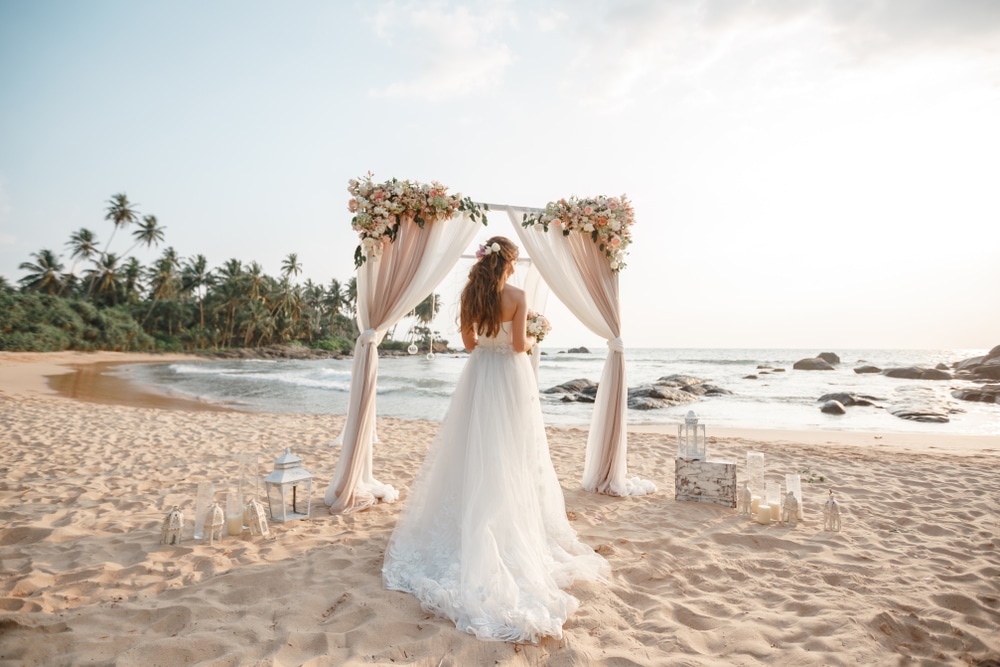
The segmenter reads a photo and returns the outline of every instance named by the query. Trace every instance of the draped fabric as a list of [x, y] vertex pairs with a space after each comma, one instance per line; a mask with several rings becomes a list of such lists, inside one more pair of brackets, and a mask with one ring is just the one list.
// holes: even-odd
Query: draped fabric
[[593, 332], [608, 341], [609, 350], [595, 400], [587, 446], [582, 487], [588, 491], [619, 496], [648, 494], [657, 489], [651, 481], [627, 477], [627, 384], [624, 350], [621, 334], [618, 275], [612, 271], [604, 253], [586, 235], [578, 233], [563, 234], [561, 226], [551, 226], [549, 233], [538, 227], [522, 228], [521, 222], [527, 209], [505, 207], [512, 223], [534, 264], [549, 287], [571, 312]]
[[378, 346], [388, 330], [421, 302], [446, 276], [479, 230], [467, 214], [461, 213], [447, 220], [432, 222], [421, 228], [410, 218], [402, 218], [395, 242], [385, 241], [381, 257], [370, 257], [357, 271], [357, 321], [361, 332], [355, 344], [347, 417], [341, 436], [341, 451], [335, 471], [324, 498], [332, 513], [346, 513], [365, 508], [381, 500], [392, 503], [397, 497], [395, 488], [374, 479], [372, 468], [372, 444], [375, 432], [375, 404], [378, 369]]

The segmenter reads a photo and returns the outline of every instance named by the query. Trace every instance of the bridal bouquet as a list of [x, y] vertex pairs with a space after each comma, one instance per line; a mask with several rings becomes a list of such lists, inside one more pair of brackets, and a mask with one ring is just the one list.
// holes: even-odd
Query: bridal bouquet
[[567, 235], [573, 230], [589, 235], [593, 241], [606, 256], [613, 271], [618, 273], [625, 265], [626, 249], [631, 242], [631, 228], [635, 221], [633, 208], [625, 195], [617, 197], [570, 198], [548, 203], [543, 212], [533, 215], [525, 214], [522, 224], [523, 228], [540, 224], [547, 233], [550, 225], [559, 225], [563, 234]]
[[[543, 315], [529, 309], [527, 316], [526, 331], [527, 335], [536, 337], [536, 345], [542, 342], [546, 335], [551, 331], [552, 327], [548, 319]], [[526, 353], [531, 354], [530, 348]]]
[[480, 220], [486, 225], [486, 217], [482, 208], [468, 197], [463, 198], [460, 194], [449, 194], [447, 186], [435, 181], [429, 184], [406, 180], [402, 181], [393, 178], [383, 183], [373, 183], [373, 175], [370, 171], [365, 177], [349, 180], [348, 191], [351, 195], [348, 205], [349, 211], [355, 214], [352, 220], [352, 227], [359, 235], [361, 242], [355, 252], [355, 263], [358, 268], [371, 256], [381, 256], [384, 240], [394, 241], [398, 232], [401, 217], [412, 216], [415, 223], [422, 229], [426, 223], [450, 218], [458, 212], [468, 212], [473, 221]]

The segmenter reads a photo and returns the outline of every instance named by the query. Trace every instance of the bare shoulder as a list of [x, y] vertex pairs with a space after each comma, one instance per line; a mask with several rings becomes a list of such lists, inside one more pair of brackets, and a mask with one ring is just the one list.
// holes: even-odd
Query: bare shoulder
[[518, 302], [522, 302], [526, 299], [524, 290], [512, 285], [505, 285], [503, 289], [504, 295]]

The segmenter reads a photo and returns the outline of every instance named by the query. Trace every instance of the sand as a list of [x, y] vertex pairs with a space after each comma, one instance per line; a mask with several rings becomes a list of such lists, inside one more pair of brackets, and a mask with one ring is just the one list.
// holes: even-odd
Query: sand
[[[673, 439], [660, 428], [634, 429], [629, 440], [630, 473], [655, 481], [661, 490], [652, 496], [625, 499], [589, 494], [579, 489], [586, 435], [583, 429], [549, 429], [550, 447], [574, 526], [583, 540], [607, 556], [613, 571], [609, 585], [575, 585], [571, 590], [581, 601], [580, 610], [565, 623], [564, 637], [527, 645], [481, 642], [421, 610], [414, 597], [381, 589], [381, 555], [416, 471], [437, 428], [435, 423], [381, 419], [374, 463], [376, 476], [404, 490], [400, 501], [348, 516], [329, 516], [321, 500], [340, 451], [328, 445], [343, 424], [343, 417], [249, 414], [146, 399], [136, 405], [125, 391], [108, 403], [59, 395], [44, 378], [82, 365], [170, 359], [156, 356], [0, 353], [0, 665], [430, 665], [817, 665], [1000, 664], [1000, 438], [809, 432], [709, 431], [711, 457], [739, 460], [742, 481], [747, 450], [765, 452], [767, 480], [782, 481], [784, 473], [802, 471], [806, 519], [795, 528], [752, 524], [727, 507], [673, 501]], [[272, 525], [272, 538], [228, 537], [213, 547], [191, 538], [196, 486], [206, 480], [221, 488], [235, 478], [238, 452], [259, 453], [263, 473], [288, 445], [316, 476], [311, 519]], [[160, 545], [161, 520], [174, 504], [188, 512], [187, 530], [180, 546]], [[819, 508], [833, 486], [843, 507], [843, 531], [824, 532]]]

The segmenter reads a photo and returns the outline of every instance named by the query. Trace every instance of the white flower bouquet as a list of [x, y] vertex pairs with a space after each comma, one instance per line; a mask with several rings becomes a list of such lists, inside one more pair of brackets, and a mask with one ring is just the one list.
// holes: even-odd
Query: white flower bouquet
[[[543, 315], [529, 309], [527, 317], [526, 330], [527, 336], [535, 336], [536, 345], [542, 342], [546, 335], [551, 331], [552, 327], [548, 319]], [[526, 353], [531, 354], [530, 348]]]

